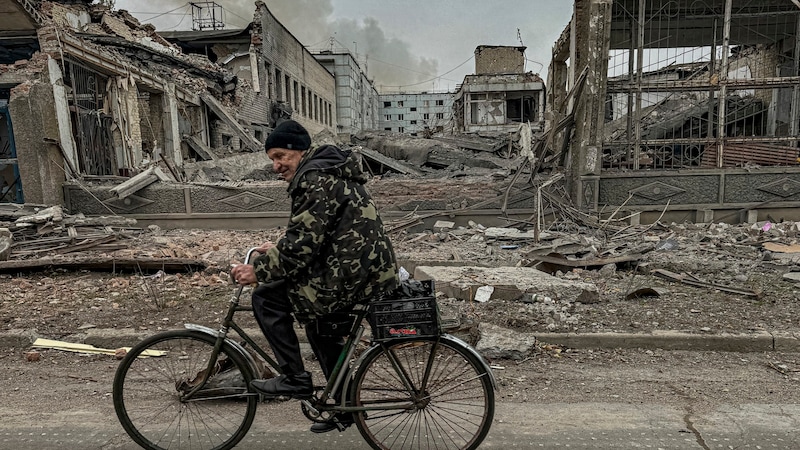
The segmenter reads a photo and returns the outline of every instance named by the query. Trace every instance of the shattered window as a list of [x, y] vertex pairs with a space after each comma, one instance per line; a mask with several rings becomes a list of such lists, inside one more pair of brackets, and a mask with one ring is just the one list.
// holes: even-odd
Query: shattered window
[[280, 100], [281, 99], [283, 98], [282, 87], [281, 79], [282, 79], [282, 71], [276, 68], [275, 71], [275, 79], [276, 81], [275, 86], [276, 90], [275, 95], [276, 93], [276, 99]]
[[389, 101], [385, 101], [383, 104], [384, 107], [387, 108], [391, 107], [391, 102]]

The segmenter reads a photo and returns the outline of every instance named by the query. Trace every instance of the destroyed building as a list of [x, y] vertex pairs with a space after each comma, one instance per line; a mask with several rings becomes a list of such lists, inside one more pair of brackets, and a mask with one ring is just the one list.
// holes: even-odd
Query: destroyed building
[[544, 130], [545, 93], [543, 80], [536, 74], [524, 71], [525, 63], [525, 46], [493, 46], [481, 45], [475, 49], [475, 75], [467, 75], [455, 94], [454, 105], [454, 119], [456, 129], [463, 132], [515, 132], [521, 124], [530, 124], [535, 131]]
[[554, 46], [547, 88], [548, 128], [542, 159], [567, 174], [568, 195], [581, 209], [615, 211], [649, 223], [663, 216], [666, 220], [707, 222], [714, 221], [753, 221], [796, 217], [800, 199], [800, 171], [797, 145], [800, 138], [800, 34], [798, 28], [800, 9], [795, 3], [782, 1], [708, 0], [702, 2], [655, 0], [575, 0], [572, 20]]
[[[262, 2], [256, 3], [253, 23], [245, 30], [221, 30], [175, 37], [185, 51], [127, 13], [88, 1], [48, 2], [2, 0], [0, 23], [0, 167], [3, 202], [64, 205], [71, 211], [89, 214], [185, 214], [193, 212], [226, 213], [228, 209], [244, 212], [270, 202], [257, 193], [216, 192], [213, 187], [181, 185], [200, 171], [214, 171], [214, 167], [190, 169], [193, 165], [239, 155], [238, 170], [262, 171], [270, 164], [261, 153], [263, 140], [275, 124], [276, 108], [304, 124], [312, 133], [336, 130], [335, 78], [272, 15]], [[142, 189], [160, 180], [150, 193]]]

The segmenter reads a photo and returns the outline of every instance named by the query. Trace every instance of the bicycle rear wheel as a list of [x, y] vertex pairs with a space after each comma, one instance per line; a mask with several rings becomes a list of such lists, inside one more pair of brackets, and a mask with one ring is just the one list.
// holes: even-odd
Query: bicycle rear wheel
[[351, 398], [355, 406], [368, 408], [355, 414], [356, 423], [362, 435], [373, 449], [475, 449], [487, 436], [494, 414], [494, 390], [492, 376], [485, 364], [463, 344], [455, 340], [444, 337], [384, 344], [375, 348], [367, 355], [355, 374]]
[[137, 444], [149, 450], [174, 449], [230, 449], [245, 436], [251, 425], [256, 412], [258, 395], [248, 394], [248, 386], [253, 374], [249, 363], [229, 345], [224, 345], [212, 370], [212, 376], [204, 387], [187, 399], [184, 395], [201, 382], [213, 350], [215, 337], [199, 332], [190, 330], [173, 330], [149, 337], [132, 348], [121, 362], [116, 372], [113, 387], [113, 400], [116, 413], [124, 429]]

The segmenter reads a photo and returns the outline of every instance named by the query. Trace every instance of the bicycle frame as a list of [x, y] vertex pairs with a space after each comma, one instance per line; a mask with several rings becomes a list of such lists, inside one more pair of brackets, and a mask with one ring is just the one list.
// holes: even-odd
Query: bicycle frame
[[[303, 406], [316, 415], [326, 412], [356, 412], [393, 409], [402, 410], [413, 410], [419, 408], [421, 403], [428, 399], [419, 396], [420, 392], [425, 392], [433, 358], [429, 358], [423, 379], [420, 386], [413, 386], [410, 377], [389, 347], [403, 340], [383, 342], [372, 342], [367, 350], [362, 353], [352, 366], [357, 345], [365, 331], [363, 320], [368, 314], [366, 307], [358, 306], [350, 313], [355, 316], [354, 324], [345, 340], [345, 346], [324, 389], [319, 397], [309, 400], [301, 400]], [[392, 366], [408, 391], [414, 393], [412, 400], [391, 404], [383, 404], [370, 407], [348, 405], [348, 395], [355, 370], [372, 352], [385, 352]], [[231, 328], [278, 374], [282, 373], [278, 363], [259, 346], [234, 320], [235, 312], [252, 311], [252, 306], [240, 306], [239, 300], [245, 286], [239, 286], [231, 298], [228, 311], [219, 330], [195, 324], [184, 324], [185, 328], [202, 332], [215, 337], [216, 342], [201, 382], [182, 396], [182, 401], [191, 401], [194, 394], [201, 390], [212, 376], [213, 369], [223, 345], [228, 345], [241, 355], [255, 368], [256, 364], [252, 356], [243, 345], [227, 337]], [[453, 336], [444, 334], [434, 341], [430, 353], [435, 354], [439, 344], [444, 339], [462, 345], [478, 355], [471, 347], [461, 340]], [[343, 392], [337, 404], [326, 404], [333, 392]], [[492, 385], [496, 390], [496, 382], [492, 372], [483, 361]], [[248, 263], [256, 248], [252, 248], [247, 253], [244, 263]], [[416, 345], [414, 340], [408, 340], [407, 345]], [[255, 391], [242, 395], [258, 395]]]

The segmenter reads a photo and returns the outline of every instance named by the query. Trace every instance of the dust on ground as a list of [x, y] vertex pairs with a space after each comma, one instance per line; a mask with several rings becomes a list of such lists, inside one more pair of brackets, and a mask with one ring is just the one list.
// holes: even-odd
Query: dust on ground
[[[783, 275], [796, 269], [800, 253], [775, 251], [776, 245], [791, 249], [797, 235], [797, 223], [763, 225], [677, 224], [644, 227], [618, 242], [595, 230], [580, 230], [551, 234], [547, 241], [518, 240], [512, 243], [486, 239], [479, 224], [445, 230], [397, 231], [391, 236], [400, 261], [441, 262], [490, 266], [532, 265], [532, 254], [556, 240], [571, 242], [580, 249], [616, 249], [619, 253], [649, 243], [653, 249], [634, 261], [597, 268], [554, 272], [563, 279], [592, 283], [598, 288], [599, 302], [582, 303], [564, 299], [551, 299], [551, 303], [490, 300], [484, 303], [439, 297], [443, 309], [468, 323], [486, 322], [534, 334], [545, 341], [547, 332], [647, 332], [655, 330], [674, 330], [695, 333], [797, 332], [800, 313], [798, 282], [786, 279]], [[2, 330], [23, 329], [36, 331], [38, 335], [56, 339], [91, 328], [130, 328], [154, 331], [178, 327], [187, 322], [217, 326], [234, 291], [227, 274], [231, 262], [241, 261], [247, 248], [281, 237], [281, 228], [262, 231], [164, 230], [152, 227], [125, 241], [127, 248], [98, 256], [154, 256], [203, 259], [209, 263], [206, 270], [180, 273], [111, 272], [52, 270], [0, 274]], [[658, 268], [688, 274], [709, 283], [757, 294], [752, 296], [678, 283], [654, 276], [652, 270]], [[658, 295], [629, 298], [628, 293], [639, 288], [648, 288]]]

